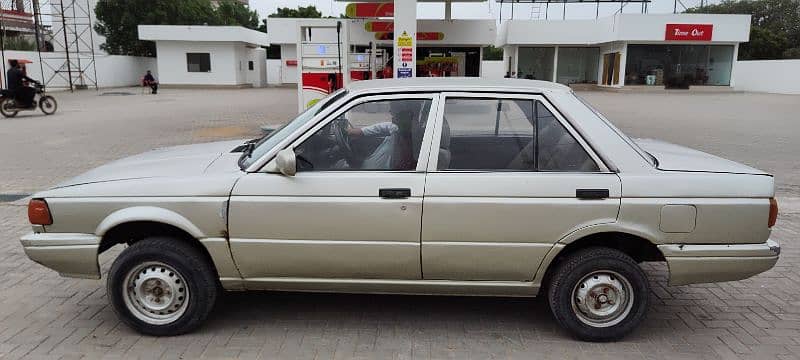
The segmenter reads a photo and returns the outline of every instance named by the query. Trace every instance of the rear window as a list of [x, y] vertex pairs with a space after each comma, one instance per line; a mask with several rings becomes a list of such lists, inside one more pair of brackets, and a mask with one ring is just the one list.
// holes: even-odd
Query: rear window
[[601, 113], [597, 110], [587, 101], [573, 92], [572, 95], [574, 96], [597, 116], [611, 129], [635, 150], [635, 151], [652, 165], [657, 167], [658, 163], [656, 158], [644, 150], [635, 142], [615, 126]]

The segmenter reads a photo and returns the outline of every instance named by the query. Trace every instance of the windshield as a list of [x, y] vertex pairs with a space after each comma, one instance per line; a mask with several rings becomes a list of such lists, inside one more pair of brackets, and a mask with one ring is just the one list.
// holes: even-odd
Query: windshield
[[343, 89], [340, 89], [308, 108], [294, 119], [275, 130], [257, 142], [254, 147], [251, 153], [244, 153], [242, 157], [239, 161], [240, 168], [245, 169], [258, 159], [263, 156], [279, 142], [311, 120], [318, 113], [336, 100], [342, 97], [347, 92]]

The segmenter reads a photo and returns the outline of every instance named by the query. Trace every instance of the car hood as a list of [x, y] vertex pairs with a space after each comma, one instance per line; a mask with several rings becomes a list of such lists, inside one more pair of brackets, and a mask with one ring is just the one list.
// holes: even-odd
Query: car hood
[[[159, 177], [170, 177], [198, 175], [212, 170], [216, 172], [238, 170], [236, 163], [239, 154], [232, 153], [232, 151], [238, 150], [245, 141], [241, 140], [233, 140], [162, 148], [114, 161], [91, 170], [59, 184], [54, 188], [101, 182]], [[222, 166], [215, 163], [219, 161], [227, 162]]]
[[762, 175], [770, 175], [765, 172], [746, 165], [703, 152], [686, 147], [654, 139], [635, 139], [634, 141], [644, 150], [655, 158], [658, 163], [658, 168], [662, 170], [673, 171], [705, 172], [716, 173], [749, 174]]

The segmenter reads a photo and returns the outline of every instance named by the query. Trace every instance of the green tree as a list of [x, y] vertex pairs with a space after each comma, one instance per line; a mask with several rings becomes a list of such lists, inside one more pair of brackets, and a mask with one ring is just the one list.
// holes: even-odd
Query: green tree
[[269, 17], [288, 18], [322, 18], [322, 13], [315, 6], [311, 5], [306, 7], [300, 6], [296, 9], [290, 8], [281, 8], [279, 7], [275, 13], [269, 15]]
[[483, 48], [483, 59], [481, 60], [490, 60], [494, 61], [499, 60], [503, 60], [503, 50], [502, 48], [498, 48], [492, 45], [490, 45]]
[[739, 60], [764, 59], [797, 58], [800, 52], [800, 0], [723, 0], [721, 3], [702, 7], [690, 8], [685, 12], [690, 13], [737, 14], [748, 14], [752, 15], [750, 41], [740, 45]]
[[113, 55], [155, 56], [155, 43], [148, 41], [142, 41], [138, 39], [138, 25], [238, 25], [254, 29], [260, 27], [257, 13], [248, 9], [243, 5], [229, 0], [220, 1], [218, 6], [214, 7], [209, 0], [98, 0], [95, 9], [96, 19], [95, 30], [106, 38], [105, 44], [100, 45], [102, 49]]
[[258, 29], [260, 24], [257, 12], [251, 10], [241, 3], [233, 0], [224, 0], [219, 2], [219, 4], [216, 10], [218, 24], [223, 25], [237, 25], [252, 29]]
[[28, 40], [20, 36], [15, 36], [11, 37], [6, 37], [3, 46], [5, 50], [32, 51], [36, 51], [36, 45], [34, 40]]

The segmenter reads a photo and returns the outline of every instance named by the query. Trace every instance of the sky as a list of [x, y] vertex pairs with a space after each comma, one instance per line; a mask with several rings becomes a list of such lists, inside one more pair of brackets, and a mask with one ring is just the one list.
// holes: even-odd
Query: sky
[[[250, 0], [250, 7], [258, 12], [262, 18], [272, 13], [279, 7], [291, 7], [315, 5], [325, 16], [337, 16], [344, 13], [347, 2], [328, 0], [315, 1], [307, 0]], [[489, 0], [481, 3], [454, 3], [452, 7], [452, 18], [457, 19], [500, 19], [500, 4], [494, 0]], [[588, 19], [595, 18], [596, 10], [596, 4], [568, 4], [566, 8], [566, 19]], [[444, 3], [419, 3], [418, 8], [418, 18], [425, 19], [444, 19]], [[648, 13], [673, 13], [674, 0], [653, 0], [648, 6]], [[536, 18], [538, 12], [529, 4], [514, 4], [514, 19], [527, 19]], [[563, 15], [563, 5], [554, 3], [549, 6], [547, 13], [549, 19], [561, 19]], [[619, 3], [615, 4], [600, 4], [599, 17], [612, 15], [619, 11]], [[641, 3], [629, 3], [623, 7], [623, 13], [641, 13]], [[511, 16], [512, 5], [504, 2], [502, 12], [502, 20], [508, 20]], [[699, 6], [700, 0], [679, 0], [687, 7]], [[544, 19], [546, 8], [543, 3], [538, 13], [540, 18]], [[678, 7], [680, 12], [683, 8], [679, 2]]]

